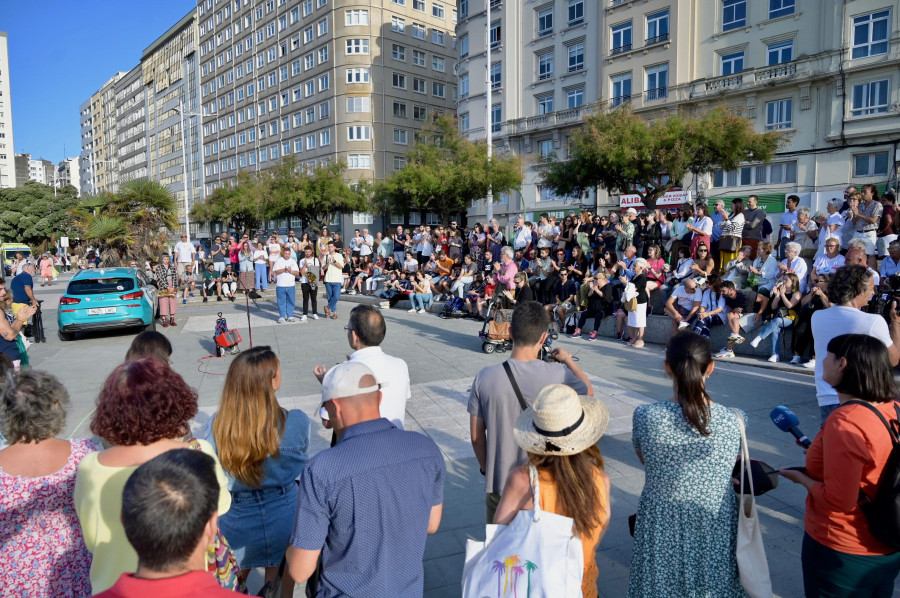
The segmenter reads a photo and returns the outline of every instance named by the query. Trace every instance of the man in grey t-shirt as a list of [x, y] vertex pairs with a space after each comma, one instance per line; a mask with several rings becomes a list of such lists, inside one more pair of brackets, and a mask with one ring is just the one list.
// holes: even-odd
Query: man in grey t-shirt
[[[516, 445], [513, 436], [514, 424], [522, 409], [503, 364], [483, 368], [473, 381], [467, 410], [470, 415], [470, 432], [473, 448], [485, 479], [487, 523], [491, 523], [508, 476], [513, 469], [526, 463], [526, 453]], [[549, 315], [540, 303], [532, 301], [520, 304], [513, 312], [510, 329], [513, 345], [509, 365], [526, 404], [530, 405], [539, 392], [547, 385], [561, 383], [572, 387], [581, 395], [593, 396], [593, 389], [586, 375], [577, 365], [568, 352], [557, 348], [552, 354], [556, 362], [551, 364], [537, 358], [550, 326]]]
[[761, 240], [762, 228], [763, 222], [766, 218], [766, 213], [764, 209], [758, 207], [758, 198], [755, 194], [747, 197], [747, 206], [744, 210], [745, 223], [742, 231], [743, 245], [751, 247], [753, 250], [751, 257], [755, 258], [758, 245]]

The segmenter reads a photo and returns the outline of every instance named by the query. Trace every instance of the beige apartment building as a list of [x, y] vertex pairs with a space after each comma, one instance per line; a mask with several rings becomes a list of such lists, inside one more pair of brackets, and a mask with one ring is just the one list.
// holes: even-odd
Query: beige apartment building
[[[771, 165], [748, 164], [733, 172], [719, 172], [682, 183], [705, 198], [759, 195], [770, 213], [782, 212], [785, 194], [797, 193], [805, 204], [818, 207], [849, 183], [877, 182], [883, 187], [896, 185], [896, 140], [900, 131], [900, 19], [896, 3], [888, 0], [854, 0], [838, 3], [815, 0], [604, 0], [578, 8], [579, 0], [543, 4], [493, 2], [491, 38], [496, 46], [491, 65], [516, 65], [515, 73], [505, 72], [493, 103], [495, 142], [500, 149], [520, 153], [527, 164], [523, 189], [495, 208], [496, 215], [567, 210], [582, 204], [613, 205], [601, 190], [596, 198], [557, 198], [539, 186], [540, 162], [553, 155], [564, 159], [567, 135], [587, 113], [630, 102], [635, 111], [653, 116], [677, 110], [698, 113], [723, 104], [752, 120], [758, 131], [781, 130], [789, 139]], [[484, 138], [485, 6], [463, 3], [460, 9], [460, 125], [474, 138]], [[580, 23], [574, 22], [583, 13], [585, 23], [583, 63], [579, 61]], [[493, 30], [499, 17], [506, 39], [498, 44]], [[581, 69], [586, 71], [583, 102], [577, 96]], [[468, 214], [477, 218], [484, 214], [484, 202], [477, 202]], [[471, 78], [468, 96], [461, 78], [466, 72]], [[470, 39], [468, 56], [464, 55], [466, 35]]]
[[108, 80], [80, 108], [80, 115], [82, 143], [81, 163], [82, 183], [81, 187], [84, 194], [93, 195], [105, 192], [115, 192], [118, 186], [117, 135], [116, 82], [127, 73], [117, 72]]

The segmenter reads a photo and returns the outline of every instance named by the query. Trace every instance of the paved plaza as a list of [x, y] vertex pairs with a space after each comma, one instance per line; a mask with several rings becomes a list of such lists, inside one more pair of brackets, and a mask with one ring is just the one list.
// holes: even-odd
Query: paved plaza
[[[439, 532], [428, 538], [425, 554], [425, 597], [446, 598], [458, 596], [466, 538], [484, 538], [484, 484], [469, 442], [468, 392], [474, 375], [483, 367], [503, 361], [508, 354], [482, 354], [477, 336], [481, 324], [467, 320], [444, 321], [432, 314], [412, 314], [398, 310], [384, 310], [388, 331], [383, 350], [408, 361], [413, 388], [406, 419], [407, 429], [427, 433], [443, 451], [447, 464], [443, 517]], [[635, 406], [671, 397], [671, 383], [663, 371], [661, 345], [636, 350], [606, 338], [595, 342], [562, 338], [555, 342], [579, 358], [579, 364], [590, 376], [597, 396], [603, 397], [610, 409], [610, 426], [599, 444], [612, 485], [612, 522], [598, 550], [600, 596], [611, 598], [625, 597], [632, 546], [626, 518], [636, 511], [645, 475], [631, 445], [631, 417]], [[713, 399], [728, 407], [739, 407], [749, 414], [750, 455], [777, 468], [803, 464], [803, 454], [790, 435], [780, 432], [767, 416], [775, 405], [787, 405], [799, 416], [802, 428], [812, 436], [819, 424], [812, 376], [788, 365], [765, 369], [748, 365], [757, 361], [718, 362], [707, 386]], [[270, 345], [282, 361], [283, 377], [279, 398], [284, 407], [301, 409], [313, 419], [311, 455], [327, 447], [330, 436], [315, 419], [320, 387], [312, 372], [316, 364], [335, 365], [350, 352], [343, 327], [354, 304], [341, 301], [338, 319], [276, 325], [277, 309], [271, 301], [249, 305], [253, 345]], [[124, 333], [85, 336], [65, 344], [56, 338], [55, 308], [64, 285], [46, 289], [36, 286], [37, 297], [44, 299], [47, 342], [28, 349], [34, 367], [56, 374], [68, 388], [73, 400], [65, 435], [76, 437], [88, 436], [91, 409], [104, 378], [123, 358], [134, 334]], [[240, 331], [248, 348], [250, 335], [244, 304], [224, 302], [188, 306], [178, 312], [176, 328], [159, 328], [174, 345], [173, 366], [199, 393], [201, 411], [194, 425], [197, 430], [215, 410], [231, 357], [213, 358], [212, 334], [217, 311], [222, 310], [230, 326]], [[802, 597], [800, 558], [805, 490], [783, 479], [780, 486], [758, 500], [775, 595], [786, 598]]]

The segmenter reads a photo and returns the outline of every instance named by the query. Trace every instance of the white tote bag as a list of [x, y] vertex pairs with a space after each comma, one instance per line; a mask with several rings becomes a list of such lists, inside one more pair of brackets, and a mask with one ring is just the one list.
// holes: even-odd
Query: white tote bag
[[739, 509], [738, 520], [736, 550], [737, 563], [741, 585], [751, 598], [773, 598], [771, 582], [753, 490], [753, 478], [749, 475], [750, 495], [744, 495], [745, 468], [750, 463], [749, 452], [742, 413], [734, 409], [737, 417], [741, 435], [741, 492], [738, 498]]
[[468, 540], [462, 579], [462, 598], [501, 598], [518, 596], [524, 598], [581, 598], [584, 567], [582, 540], [573, 534], [573, 522], [571, 518], [540, 510], [539, 483], [536, 470], [529, 465], [529, 470], [534, 499], [534, 510], [519, 511], [509, 525], [486, 525], [486, 542]]

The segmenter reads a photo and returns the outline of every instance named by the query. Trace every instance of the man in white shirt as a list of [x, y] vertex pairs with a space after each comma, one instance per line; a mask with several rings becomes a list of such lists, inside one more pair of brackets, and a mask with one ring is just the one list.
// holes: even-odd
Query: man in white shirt
[[297, 262], [290, 257], [290, 248], [284, 247], [281, 256], [274, 262], [272, 273], [275, 278], [276, 290], [276, 295], [279, 311], [278, 323], [291, 322], [296, 321], [293, 316], [295, 308], [295, 278], [301, 274]]
[[795, 195], [788, 195], [786, 202], [786, 211], [782, 216], [780, 224], [778, 249], [779, 253], [779, 259], [784, 259], [786, 256], [786, 246], [793, 238], [793, 231], [798, 221], [797, 210], [799, 202], [799, 197]]
[[359, 246], [359, 253], [360, 257], [368, 257], [372, 255], [375, 242], [368, 229], [363, 229]]
[[176, 272], [179, 277], [183, 276], [187, 265], [192, 265], [194, 261], [195, 248], [192, 243], [189, 242], [187, 234], [182, 234], [180, 242], [176, 243], [174, 252], [176, 267]]
[[540, 215], [540, 219], [538, 227], [538, 238], [537, 245], [539, 249], [544, 247], [551, 248], [555, 237], [554, 231], [547, 214], [544, 213]]
[[522, 251], [526, 256], [532, 241], [532, 232], [530, 227], [526, 226], [524, 218], [520, 216], [517, 219], [515, 226], [514, 247], [516, 251]]
[[890, 325], [881, 314], [870, 314], [860, 311], [873, 296], [875, 287], [873, 278], [864, 265], [848, 265], [837, 270], [828, 284], [828, 297], [833, 305], [828, 309], [816, 311], [812, 317], [812, 329], [816, 359], [815, 364], [815, 375], [816, 393], [822, 421], [839, 405], [838, 392], [823, 379], [823, 362], [827, 353], [827, 345], [833, 338], [845, 334], [866, 334], [882, 341], [888, 349], [891, 365], [896, 366], [900, 360], [900, 319], [895, 309], [890, 312]]
[[664, 311], [672, 320], [673, 332], [681, 328], [687, 327], [690, 321], [700, 309], [703, 296], [702, 290], [699, 289], [697, 281], [692, 278], [688, 278], [681, 285], [676, 288], [666, 302]]
[[887, 278], [894, 275], [900, 274], [900, 241], [890, 241], [888, 248], [888, 256], [883, 259], [880, 268], [880, 273], [882, 278]]

